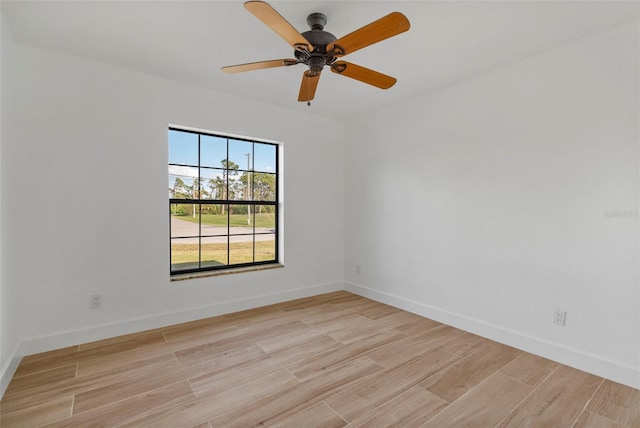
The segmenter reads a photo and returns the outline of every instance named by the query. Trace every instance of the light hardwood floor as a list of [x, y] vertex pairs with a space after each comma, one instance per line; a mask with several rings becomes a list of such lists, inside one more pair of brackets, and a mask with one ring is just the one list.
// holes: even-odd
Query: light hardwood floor
[[640, 428], [640, 391], [576, 370], [428, 319], [345, 292], [338, 292], [24, 357], [0, 404], [1, 427], [196, 427], [201, 428], [267, 426], [303, 428], [310, 427], [527, 427]]

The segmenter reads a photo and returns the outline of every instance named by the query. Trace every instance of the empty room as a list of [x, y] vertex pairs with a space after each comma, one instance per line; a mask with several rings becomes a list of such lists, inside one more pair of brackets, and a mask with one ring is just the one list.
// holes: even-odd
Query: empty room
[[0, 427], [432, 427], [638, 428], [640, 423], [640, 5], [638, 1], [98, 1], [0, 1]]

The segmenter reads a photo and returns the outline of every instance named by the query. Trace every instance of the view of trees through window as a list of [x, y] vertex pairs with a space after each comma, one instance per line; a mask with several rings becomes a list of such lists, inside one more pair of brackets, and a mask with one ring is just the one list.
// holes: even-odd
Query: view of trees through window
[[169, 196], [171, 273], [180, 273], [277, 262], [278, 206], [278, 153], [276, 144], [253, 141], [178, 129], [169, 128]]

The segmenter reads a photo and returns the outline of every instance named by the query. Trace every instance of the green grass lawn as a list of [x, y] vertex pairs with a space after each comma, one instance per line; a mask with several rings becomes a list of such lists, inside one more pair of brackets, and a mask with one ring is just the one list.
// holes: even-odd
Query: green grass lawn
[[[202, 267], [209, 267], [223, 265], [228, 265], [253, 262], [253, 242], [243, 242], [239, 243], [232, 243], [230, 251], [230, 260], [227, 262], [227, 243], [215, 244], [202, 244]], [[171, 251], [171, 262], [173, 270], [180, 270], [198, 268], [198, 261], [199, 257], [198, 244], [172, 244]], [[266, 261], [275, 259], [275, 241], [257, 241], [255, 244], [255, 261]]]
[[[275, 218], [274, 214], [268, 213], [255, 213], [255, 226], [258, 228], [262, 228], [275, 229]], [[202, 224], [217, 226], [227, 226], [227, 214], [222, 215], [220, 214], [202, 214]], [[229, 217], [230, 226], [247, 226], [248, 224], [247, 220], [248, 218], [247, 214], [231, 214]], [[185, 216], [174, 216], [178, 219], [195, 223], [198, 223], [198, 216], [194, 217], [190, 215]]]

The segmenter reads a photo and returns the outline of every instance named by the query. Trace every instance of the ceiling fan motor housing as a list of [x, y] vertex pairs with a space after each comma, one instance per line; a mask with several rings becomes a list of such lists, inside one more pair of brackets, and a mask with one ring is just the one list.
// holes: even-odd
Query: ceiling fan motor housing
[[311, 72], [316, 73], [320, 72], [326, 64], [331, 64], [336, 59], [333, 55], [327, 54], [326, 49], [327, 45], [336, 41], [337, 39], [334, 35], [323, 30], [327, 20], [325, 15], [321, 13], [312, 13], [307, 17], [307, 22], [311, 29], [310, 31], [307, 31], [301, 34], [307, 41], [313, 45], [313, 51], [309, 52], [304, 49], [300, 50], [296, 49], [294, 53], [297, 59], [302, 63], [308, 65]]

